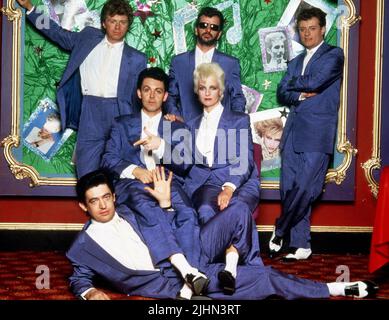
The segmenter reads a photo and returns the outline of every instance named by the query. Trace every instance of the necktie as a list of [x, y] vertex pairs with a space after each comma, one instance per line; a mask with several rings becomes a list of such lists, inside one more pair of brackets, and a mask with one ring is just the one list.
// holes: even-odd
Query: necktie
[[303, 64], [302, 74], [303, 76], [307, 65], [308, 64], [310, 59], [312, 55], [312, 51], [307, 51], [306, 55], [304, 59]]
[[100, 91], [101, 97], [105, 97], [106, 93], [106, 81], [109, 70], [108, 71], [109, 67], [111, 58], [111, 54], [113, 50], [113, 45], [110, 44], [106, 42], [104, 42], [103, 49], [103, 62], [100, 77]]
[[203, 119], [204, 119], [205, 128], [203, 140], [204, 146], [204, 155], [207, 159], [208, 164], [211, 166], [212, 164], [212, 159], [213, 145], [211, 137], [212, 132], [211, 127], [211, 120], [209, 114], [204, 113]]

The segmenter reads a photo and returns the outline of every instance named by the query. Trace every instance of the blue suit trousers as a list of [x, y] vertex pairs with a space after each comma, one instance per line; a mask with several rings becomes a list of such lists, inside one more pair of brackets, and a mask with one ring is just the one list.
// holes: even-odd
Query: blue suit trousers
[[310, 225], [311, 207], [315, 200], [321, 195], [323, 188], [330, 158], [329, 154], [318, 152], [295, 152], [293, 148], [292, 134], [289, 134], [282, 151], [281, 181], [280, 186], [282, 209], [281, 215], [276, 222], [276, 235], [281, 237], [290, 234], [290, 247], [299, 248], [310, 248]]

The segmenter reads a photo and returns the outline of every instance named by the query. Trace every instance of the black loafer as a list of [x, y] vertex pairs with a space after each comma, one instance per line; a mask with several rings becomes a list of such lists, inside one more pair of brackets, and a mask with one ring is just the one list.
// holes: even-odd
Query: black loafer
[[235, 291], [235, 283], [236, 281], [231, 272], [227, 271], [228, 270], [223, 270], [218, 273], [218, 278], [222, 287], [224, 295], [233, 295]]
[[196, 276], [192, 274], [187, 274], [185, 278], [185, 282], [189, 285], [193, 292], [196, 296], [202, 295], [206, 290], [208, 286], [209, 282], [209, 279], [206, 278], [201, 275]]
[[[345, 287], [345, 295], [347, 296], [351, 296], [359, 298], [363, 298], [373, 296], [376, 294], [379, 289], [378, 285], [372, 281], [368, 280], [364, 280], [366, 281], [359, 281], [351, 285]], [[363, 284], [367, 287], [361, 291], [360, 288], [359, 284]]]

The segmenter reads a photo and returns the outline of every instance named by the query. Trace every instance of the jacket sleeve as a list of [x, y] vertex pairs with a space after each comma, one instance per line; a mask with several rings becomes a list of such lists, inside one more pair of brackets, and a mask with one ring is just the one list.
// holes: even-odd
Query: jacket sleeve
[[[235, 152], [229, 151], [228, 159], [229, 163], [228, 172], [229, 176], [225, 183], [228, 182], [232, 183], [238, 188], [244, 184], [249, 178], [254, 167], [254, 154], [251, 130], [249, 117], [245, 115], [236, 125], [236, 148]], [[228, 147], [229, 149], [233, 144], [230, 140]]]
[[298, 105], [299, 101], [299, 97], [301, 92], [290, 91], [289, 88], [289, 82], [293, 80], [293, 75], [291, 71], [293, 65], [289, 65], [287, 70], [284, 76], [281, 81], [278, 85], [277, 90], [277, 97], [280, 104], [288, 106], [297, 105]]
[[240, 61], [236, 60], [236, 63], [233, 64], [232, 72], [230, 82], [231, 80], [230, 96], [231, 94], [231, 109], [234, 111], [241, 112], [245, 112], [246, 99], [243, 93], [242, 88], [241, 79], [241, 75], [239, 62]]
[[319, 93], [326, 89], [333, 83], [343, 77], [343, 73], [344, 57], [342, 49], [338, 48], [335, 48], [326, 54], [326, 60], [323, 59], [323, 67], [320, 67], [319, 70], [314, 73], [306, 75], [302, 75], [297, 77], [293, 77], [288, 83], [286, 89], [287, 91], [302, 92], [310, 92]]
[[176, 73], [175, 59], [173, 58], [170, 68], [169, 73], [169, 83], [168, 94], [169, 92], [168, 98], [165, 104], [165, 109], [166, 113], [174, 114], [182, 117], [182, 113], [181, 113], [179, 105], [180, 105], [180, 91], [179, 84]]
[[49, 39], [57, 44], [65, 50], [70, 51], [72, 50], [76, 42], [78, 41], [80, 33], [76, 32], [72, 32], [65, 29], [61, 27], [42, 12], [41, 12], [35, 7], [32, 12], [26, 15], [27, 18], [34, 27], [42, 34]]
[[101, 167], [109, 170], [115, 173], [119, 176], [125, 168], [132, 164], [130, 161], [125, 160], [121, 157], [122, 151], [122, 146], [124, 145], [123, 136], [121, 129], [121, 125], [117, 122], [115, 122], [111, 129], [111, 134], [109, 139], [106, 144], [105, 152], [102, 158]]
[[73, 269], [73, 273], [69, 278], [70, 283], [70, 287], [72, 291], [75, 295], [81, 299], [81, 294], [87, 290], [95, 286], [93, 284], [93, 279], [96, 275], [93, 271], [93, 270], [86, 266], [82, 265], [80, 265], [72, 261]]

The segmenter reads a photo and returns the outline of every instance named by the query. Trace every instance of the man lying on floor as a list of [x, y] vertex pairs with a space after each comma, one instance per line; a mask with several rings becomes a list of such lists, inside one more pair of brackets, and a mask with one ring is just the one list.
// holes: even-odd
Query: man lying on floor
[[[112, 182], [106, 172], [97, 170], [82, 177], [77, 184], [77, 194], [81, 208], [89, 214], [91, 218], [77, 237], [67, 254], [74, 268], [70, 281], [71, 288], [75, 295], [83, 299], [110, 299], [103, 291], [94, 288], [93, 281], [96, 277], [101, 277], [110, 283], [117, 290], [126, 294], [157, 298], [173, 298], [190, 299], [196, 286], [195, 281], [185, 281], [169, 261], [169, 257], [157, 265], [153, 265], [150, 253], [144, 242], [134, 215], [127, 207], [115, 207], [115, 198]], [[255, 259], [259, 259], [257, 265], [245, 265], [240, 264], [236, 266], [236, 277], [217, 277], [221, 272], [225, 271], [225, 264], [219, 260], [231, 244], [232, 239], [245, 237], [245, 233], [251, 232], [252, 222], [251, 214], [244, 221], [240, 216], [231, 214], [221, 220], [216, 218], [224, 216], [219, 214], [201, 230], [198, 243], [201, 248], [201, 271], [209, 278], [209, 284], [200, 289], [202, 294], [214, 299], [263, 299], [274, 294], [287, 299], [310, 298], [327, 298], [331, 296], [351, 296], [362, 298], [375, 293], [378, 288], [374, 283], [368, 281], [329, 283], [323, 283], [300, 278], [280, 272], [271, 267], [264, 267], [258, 255]], [[153, 173], [154, 189], [146, 188], [164, 208], [170, 200], [170, 187], [172, 174], [166, 179], [164, 170], [157, 168]], [[174, 211], [165, 211], [165, 215], [174, 215]], [[250, 252], [250, 248], [246, 248], [245, 252]]]

